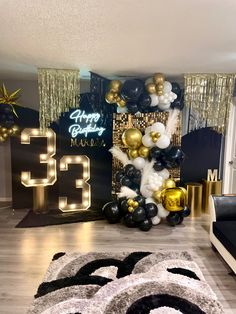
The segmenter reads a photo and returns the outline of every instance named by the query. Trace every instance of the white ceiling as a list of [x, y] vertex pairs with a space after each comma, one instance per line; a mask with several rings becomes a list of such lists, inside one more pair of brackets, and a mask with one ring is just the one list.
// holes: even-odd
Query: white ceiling
[[188, 72], [236, 72], [236, 0], [103, 0], [0, 0], [0, 77], [30, 79], [36, 77], [37, 67], [68, 68], [81, 68], [83, 77], [87, 76], [88, 70], [110, 77], [117, 75], [144, 75], [156, 72], [162, 72], [168, 75], [178, 75]]

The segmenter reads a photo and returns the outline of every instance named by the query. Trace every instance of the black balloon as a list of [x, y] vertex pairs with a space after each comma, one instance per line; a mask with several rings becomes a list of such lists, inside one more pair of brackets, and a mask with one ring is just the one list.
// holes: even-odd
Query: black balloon
[[126, 107], [127, 105], [128, 112], [134, 114], [138, 112], [139, 110], [138, 105], [136, 103], [128, 102], [127, 101]]
[[178, 83], [174, 82], [170, 83], [172, 84], [172, 92], [176, 94], [177, 96], [181, 95], [181, 89]]
[[118, 202], [113, 201], [105, 204], [102, 209], [103, 213], [105, 217], [108, 221], [110, 223], [116, 223], [120, 221], [121, 216], [118, 204]]
[[134, 177], [137, 178], [141, 178], [141, 171], [136, 169], [135, 168]]
[[171, 103], [171, 109], [177, 109], [181, 111], [182, 109], [183, 111], [184, 105], [183, 99], [182, 101], [177, 99], [175, 101]]
[[179, 167], [184, 158], [184, 154], [182, 150], [177, 146], [172, 146], [171, 148], [165, 151], [162, 155], [162, 161], [164, 166], [168, 169]]
[[164, 169], [165, 167], [161, 161], [158, 161], [154, 163], [153, 167], [155, 171], [160, 171]]
[[139, 203], [139, 206], [144, 207], [145, 205], [145, 197], [144, 197], [140, 195], [137, 196], [133, 199]]
[[131, 181], [128, 177], [124, 176], [123, 176], [120, 182], [122, 186], [132, 187], [130, 186], [132, 186], [132, 182]]
[[151, 98], [149, 94], [147, 93], [143, 93], [140, 97], [138, 101], [138, 105], [140, 112], [142, 112], [146, 110], [147, 108], [149, 112], [149, 108], [151, 103]]
[[162, 151], [161, 149], [155, 146], [151, 148], [150, 151], [150, 156], [152, 159], [159, 160], [160, 156], [161, 158]]
[[122, 215], [124, 215], [128, 213], [128, 208], [129, 206], [127, 202], [127, 199], [126, 198], [122, 200], [120, 204], [120, 210]]
[[132, 214], [132, 217], [134, 221], [138, 223], [144, 221], [146, 218], [146, 213], [144, 208], [139, 206], [139, 207], [136, 208]]
[[128, 227], [131, 228], [133, 228], [137, 226], [136, 222], [133, 221], [132, 216], [131, 214], [126, 214], [123, 219], [124, 224]]
[[157, 204], [151, 203], [149, 203], [145, 205], [146, 214], [147, 218], [151, 218], [157, 215], [158, 211], [158, 209], [156, 205]]
[[139, 225], [139, 229], [143, 231], [149, 231], [152, 227], [152, 223], [151, 219], [146, 219], [141, 223]]
[[189, 207], [185, 206], [184, 210], [181, 212], [181, 216], [184, 217], [186, 217], [190, 215], [191, 211]]
[[125, 98], [127, 100], [137, 101], [142, 93], [143, 93], [144, 88], [144, 84], [141, 80], [131, 79], [130, 80], [126, 80], [123, 85], [121, 91], [121, 96]]
[[132, 164], [128, 164], [124, 167], [124, 171], [127, 176], [131, 178], [134, 176], [136, 169]]
[[116, 182], [120, 182], [124, 175], [124, 172], [121, 170], [120, 170], [116, 172], [115, 177]]
[[170, 213], [166, 218], [166, 219], [169, 224], [169, 225], [174, 226], [180, 223], [181, 219], [179, 213], [172, 212], [174, 213]]

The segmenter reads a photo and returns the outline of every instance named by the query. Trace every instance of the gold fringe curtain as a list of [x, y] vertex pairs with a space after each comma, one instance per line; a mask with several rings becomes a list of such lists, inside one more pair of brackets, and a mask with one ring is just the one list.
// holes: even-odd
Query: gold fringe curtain
[[62, 113], [69, 110], [69, 108], [74, 108], [79, 106], [80, 84], [80, 74], [79, 70], [72, 70], [50, 69], [38, 69], [38, 80], [40, 103], [39, 117], [40, 121], [40, 128], [44, 130], [54, 121], [58, 120], [61, 114]]
[[229, 112], [232, 101], [235, 83], [235, 74], [188, 74], [184, 76], [185, 82], [185, 104], [190, 107], [189, 127], [189, 131], [204, 127], [211, 127], [221, 133], [225, 133], [228, 121]]

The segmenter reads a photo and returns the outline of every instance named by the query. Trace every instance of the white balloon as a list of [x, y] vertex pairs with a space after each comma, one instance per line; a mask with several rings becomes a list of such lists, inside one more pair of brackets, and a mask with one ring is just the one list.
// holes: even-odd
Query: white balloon
[[164, 96], [162, 95], [163, 96], [159, 96], [159, 102], [162, 102], [164, 100]]
[[162, 149], [163, 149], [167, 148], [170, 144], [170, 139], [167, 135], [163, 134], [161, 136], [156, 143], [156, 146]]
[[121, 107], [117, 106], [117, 113], [127, 113], [128, 112], [128, 108], [125, 106], [126, 107]]
[[151, 77], [147, 79], [146, 78], [145, 85], [152, 83], [153, 83], [153, 78]]
[[138, 157], [133, 160], [133, 164], [135, 167], [136, 168], [139, 170], [142, 170], [144, 168], [145, 164], [146, 163], [144, 158], [140, 157]]
[[157, 172], [159, 176], [160, 176], [165, 180], [167, 180], [168, 179], [170, 175], [169, 171], [165, 168], [164, 169], [158, 172]]
[[172, 88], [172, 84], [168, 81], [165, 81], [164, 84], [164, 90], [163, 88], [164, 93], [168, 93], [171, 92]]
[[158, 132], [161, 134], [163, 134], [165, 132], [165, 128], [164, 124], [160, 122], [157, 122], [153, 124], [151, 128], [151, 131]]
[[150, 197], [146, 198], [145, 202], [146, 204], [151, 203], [155, 203], [154, 199]]
[[147, 127], [145, 130], [145, 134], [149, 134], [152, 130], [151, 128], [153, 127], [151, 126]]
[[150, 106], [153, 107], [157, 106], [159, 102], [159, 99], [157, 95], [156, 94], [152, 94], [150, 95], [151, 99], [151, 103]]
[[143, 145], [147, 147], [151, 147], [155, 146], [155, 143], [153, 143], [152, 139], [149, 134], [145, 134], [142, 139], [142, 141]]
[[158, 209], [158, 215], [160, 218], [164, 218], [168, 216], [169, 215], [169, 211], [166, 210], [161, 203], [157, 205]]
[[173, 93], [172, 92], [172, 96], [174, 100], [177, 98], [177, 94]]
[[154, 191], [150, 191], [148, 188], [148, 186], [144, 186], [142, 189], [141, 193], [143, 197], [144, 196], [146, 198], [150, 198], [152, 196], [153, 192]]
[[153, 226], [154, 225], [158, 225], [161, 221], [160, 217], [157, 215], [151, 218]]
[[170, 102], [166, 103], [167, 104], [163, 103], [160, 103], [158, 104], [158, 108], [164, 111], [169, 109], [170, 107]]

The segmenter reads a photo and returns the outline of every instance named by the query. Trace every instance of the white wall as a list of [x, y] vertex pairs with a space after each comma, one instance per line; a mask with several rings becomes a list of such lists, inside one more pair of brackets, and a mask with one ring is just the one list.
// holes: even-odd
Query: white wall
[[[6, 80], [0, 79], [0, 86], [3, 82], [7, 89], [11, 92], [15, 91], [16, 89], [21, 88], [21, 96], [19, 100], [20, 105], [34, 109], [39, 111], [39, 102], [38, 85], [36, 80], [32, 81], [28, 80]], [[11, 182], [11, 155], [10, 144], [9, 140], [4, 143], [0, 143], [0, 201], [7, 201], [11, 200], [12, 195]], [[88, 92], [89, 90], [89, 80], [81, 80], [81, 93]]]

